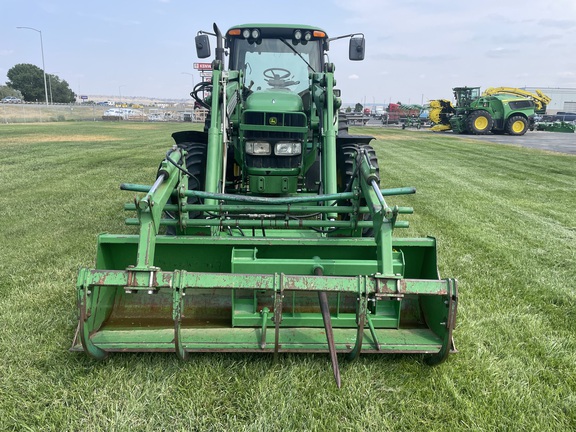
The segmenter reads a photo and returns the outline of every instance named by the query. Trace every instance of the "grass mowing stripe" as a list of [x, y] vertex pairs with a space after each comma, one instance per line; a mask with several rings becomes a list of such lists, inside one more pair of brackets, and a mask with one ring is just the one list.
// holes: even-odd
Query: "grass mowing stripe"
[[[76, 325], [75, 274], [78, 267], [93, 265], [97, 232], [134, 232], [123, 224], [123, 206], [134, 194], [118, 191], [120, 182], [151, 183], [160, 160], [171, 143], [169, 135], [180, 129], [180, 124], [62, 123], [0, 126], [0, 180], [5, 188], [0, 198], [3, 243], [0, 252], [0, 429], [11, 430], [312, 430], [576, 430], [576, 337], [575, 260], [576, 204], [575, 193], [576, 165], [572, 157], [419, 132], [374, 130], [384, 186], [417, 186], [417, 195], [388, 198], [391, 204], [414, 206], [416, 214], [404, 217], [412, 222], [409, 230], [398, 230], [397, 235], [435, 235], [439, 242], [439, 262], [442, 275], [459, 277], [461, 299], [456, 338], [460, 353], [434, 369], [423, 364], [419, 356], [366, 356], [352, 363], [342, 361], [343, 390], [335, 390], [327, 355], [284, 355], [275, 365], [267, 355], [194, 354], [190, 362], [182, 363], [171, 354], [115, 354], [102, 363], [67, 351]], [[365, 133], [360, 127], [350, 133]]]
[[[454, 268], [462, 281], [468, 281], [463, 284], [461, 310], [469, 323], [482, 322], [479, 331], [488, 331], [486, 337], [504, 334], [507, 339], [514, 340], [512, 332], [524, 332], [530, 343], [526, 343], [550, 361], [565, 354], [569, 360], [563, 363], [567, 372], [574, 357], [574, 292], [575, 260], [574, 213], [568, 209], [574, 208], [574, 188], [559, 192], [565, 195], [570, 206], [562, 213], [565, 223], [549, 215], [542, 217], [540, 209], [555, 206], [554, 194], [542, 195], [539, 200], [529, 203], [517, 200], [515, 195], [530, 192], [512, 176], [507, 176], [503, 187], [489, 188], [495, 170], [483, 171], [492, 164], [490, 160], [483, 160], [482, 169], [468, 168], [466, 177], [450, 159], [454, 153], [447, 154], [442, 146], [427, 142], [437, 155], [444, 153], [445, 158], [437, 157], [434, 161], [426, 157], [426, 164], [414, 156], [414, 145], [411, 141], [403, 144], [404, 148], [397, 154], [385, 153], [384, 159], [393, 165], [405, 167], [404, 172], [417, 173], [421, 180], [434, 185], [435, 193], [425, 193], [426, 199], [437, 198], [428, 205], [415, 205], [417, 211], [426, 211], [426, 219], [433, 218], [437, 226], [447, 228], [440, 230], [440, 242], [448, 242], [441, 252], [448, 252], [455, 244], [453, 238], [459, 235], [458, 243], [469, 245], [464, 261], [467, 266], [477, 266], [476, 271]], [[449, 196], [453, 204], [449, 207], [439, 205], [444, 199], [438, 191], [451, 192]], [[481, 300], [472, 312], [467, 304], [474, 297], [475, 291]], [[447, 259], [457, 263], [458, 256], [441, 253], [441, 263]], [[451, 162], [449, 169], [442, 169], [435, 161], [444, 159]], [[527, 354], [512, 348], [509, 355], [525, 358]], [[558, 159], [573, 162], [573, 157], [550, 157], [555, 165]], [[574, 166], [561, 173], [574, 179]], [[381, 146], [376, 143], [378, 153], [389, 148], [388, 144]], [[515, 157], [515, 164], [525, 169], [521, 159]], [[545, 163], [540, 162], [542, 169], [552, 171]], [[536, 330], [526, 334], [531, 327]], [[488, 185], [484, 189], [477, 185]], [[507, 346], [503, 339], [501, 346]]]

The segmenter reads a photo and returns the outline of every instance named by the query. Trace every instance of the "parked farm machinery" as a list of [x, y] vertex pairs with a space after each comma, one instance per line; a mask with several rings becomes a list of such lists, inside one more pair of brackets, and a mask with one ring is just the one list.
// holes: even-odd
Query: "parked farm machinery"
[[480, 87], [457, 87], [453, 89], [456, 104], [454, 107], [450, 101], [443, 99], [430, 101], [430, 120], [436, 124], [430, 129], [434, 131], [452, 130], [457, 133], [468, 133], [479, 135], [490, 133], [498, 134], [523, 135], [534, 126], [534, 119], [537, 108], [539, 112], [550, 102], [550, 98], [541, 93], [535, 94], [507, 87], [491, 88], [480, 95]]
[[545, 121], [537, 122], [536, 121], [535, 128], [538, 131], [556, 132], [567, 133], [574, 133], [576, 130], [576, 125], [573, 123], [561, 121], [551, 121], [553, 122]]
[[[334, 65], [325, 62], [330, 40], [350, 38], [349, 59], [364, 59], [364, 37], [360, 33], [329, 39], [323, 30], [310, 26], [246, 25], [232, 27], [224, 36], [214, 24], [217, 44], [211, 83], [197, 86], [192, 96], [210, 109], [205, 131], [185, 131], [172, 134], [175, 142], [161, 163], [153, 185], [123, 184], [120, 188], [141, 194], [125, 208], [137, 214], [126, 221], [140, 230], [134, 235], [101, 234], [98, 239], [96, 267], [80, 269], [77, 284], [79, 327], [73, 348], [100, 360], [112, 352], [169, 351], [186, 360], [191, 352], [329, 352], [336, 380], [340, 386], [338, 353], [353, 359], [364, 353], [423, 353], [431, 365], [443, 361], [452, 349], [458, 298], [456, 280], [439, 278], [435, 238], [396, 238], [393, 233], [409, 224], [399, 219], [413, 209], [388, 204], [389, 197], [415, 193], [414, 187], [383, 188], [372, 137], [350, 135], [345, 122], [338, 121], [339, 91], [335, 88]], [[203, 32], [196, 37], [198, 58], [211, 56], [209, 36]], [[229, 68], [224, 67], [224, 43], [229, 54]], [[200, 94], [206, 90], [212, 96], [202, 100]]]
[[402, 104], [401, 101], [397, 103], [390, 103], [387, 108], [386, 112], [382, 115], [381, 120], [383, 124], [402, 124], [406, 122], [406, 121], [415, 123], [416, 122], [410, 119], [418, 119], [421, 113], [422, 113], [423, 107], [419, 105]]

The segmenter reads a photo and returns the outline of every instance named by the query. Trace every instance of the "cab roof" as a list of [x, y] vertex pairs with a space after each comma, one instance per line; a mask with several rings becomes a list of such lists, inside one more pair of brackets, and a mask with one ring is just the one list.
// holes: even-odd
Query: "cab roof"
[[255, 23], [253, 24], [246, 24], [236, 25], [229, 28], [226, 34], [227, 34], [233, 29], [259, 29], [263, 37], [270, 35], [277, 35], [286, 36], [289, 32], [290, 36], [295, 30], [299, 29], [305, 31], [318, 31], [322, 32], [326, 35], [325, 38], [329, 38], [327, 34], [322, 28], [307, 25], [299, 24], [269, 24]]

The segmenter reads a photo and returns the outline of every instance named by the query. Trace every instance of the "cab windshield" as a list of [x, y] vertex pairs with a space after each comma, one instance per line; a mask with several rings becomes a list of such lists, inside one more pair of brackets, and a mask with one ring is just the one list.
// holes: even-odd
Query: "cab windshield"
[[249, 86], [253, 82], [251, 89], [255, 91], [272, 89], [277, 90], [285, 90], [299, 93], [309, 88], [308, 78], [309, 72], [319, 71], [321, 62], [320, 45], [318, 40], [295, 44], [290, 40], [278, 38], [264, 39], [258, 42], [251, 42], [245, 39], [235, 39], [232, 51], [230, 69], [244, 71], [245, 86]]
[[458, 88], [455, 92], [455, 96], [457, 103], [461, 106], [467, 106], [473, 101], [480, 97], [480, 88]]

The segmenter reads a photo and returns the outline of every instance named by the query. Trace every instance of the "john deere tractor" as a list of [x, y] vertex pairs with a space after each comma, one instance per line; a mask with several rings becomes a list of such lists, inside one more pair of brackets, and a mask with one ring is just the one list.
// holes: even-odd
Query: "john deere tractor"
[[430, 118], [435, 124], [431, 130], [439, 131], [452, 129], [455, 133], [469, 133], [477, 135], [486, 134], [490, 132], [497, 134], [524, 135], [528, 129], [534, 127], [535, 105], [533, 98], [501, 93], [480, 95], [480, 87], [457, 87], [453, 89], [456, 102], [456, 107], [446, 100], [436, 100], [430, 101]]
[[100, 234], [95, 268], [81, 268], [77, 282], [79, 326], [73, 347], [99, 359], [118, 351], [172, 351], [185, 360], [191, 352], [232, 351], [268, 353], [297, 352], [330, 352], [334, 375], [339, 386], [338, 352], [352, 359], [363, 352], [424, 354], [430, 364], [441, 363], [453, 349], [452, 337], [458, 299], [455, 279], [441, 279], [438, 275], [435, 238], [397, 238], [392, 234], [409, 224], [399, 218], [413, 209], [388, 204], [387, 197], [415, 193], [414, 187], [384, 188], [372, 137], [350, 135], [346, 124], [338, 118], [340, 91], [335, 88], [334, 65], [328, 61], [328, 50], [333, 40], [349, 38], [349, 59], [355, 61], [364, 59], [365, 41], [361, 33], [331, 38], [322, 29], [308, 26], [250, 24], [234, 26], [223, 35], [215, 24], [211, 33], [200, 32], [195, 41], [199, 59], [211, 56], [210, 35], [217, 40], [211, 82], [198, 84], [191, 95], [209, 110], [204, 130], [190, 130], [173, 133], [174, 144], [165, 154], [152, 185], [122, 184], [120, 188], [142, 194], [124, 208], [137, 214], [126, 222], [139, 228], [133, 235]]

